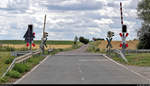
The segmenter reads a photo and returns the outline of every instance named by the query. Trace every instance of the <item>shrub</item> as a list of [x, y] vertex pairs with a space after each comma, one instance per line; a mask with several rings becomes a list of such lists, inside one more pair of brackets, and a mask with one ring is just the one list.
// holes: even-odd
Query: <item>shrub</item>
[[12, 62], [14, 58], [8, 58], [5, 62], [5, 64], [9, 64], [12, 63]]
[[24, 64], [18, 63], [20, 64], [15, 64], [14, 69], [15, 70], [19, 72], [20, 73], [24, 73], [24, 72], [29, 70], [30, 69], [29, 66], [28, 66], [25, 64]]
[[31, 63], [33, 62], [33, 61], [30, 57], [27, 61]]
[[64, 50], [60, 48], [59, 51], [63, 51]]
[[21, 76], [21, 75], [18, 71], [12, 70], [13, 71], [9, 71], [7, 74], [7, 76], [9, 76], [13, 78], [20, 78]]

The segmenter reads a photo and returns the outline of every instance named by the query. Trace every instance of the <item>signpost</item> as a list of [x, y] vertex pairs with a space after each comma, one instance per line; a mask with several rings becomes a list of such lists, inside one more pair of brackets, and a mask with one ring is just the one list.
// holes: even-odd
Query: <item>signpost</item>
[[123, 18], [122, 7], [122, 3], [120, 1], [120, 8], [121, 18], [122, 32], [123, 33], [119, 33], [119, 34], [122, 39], [122, 44], [121, 42], [120, 47], [122, 47], [122, 52], [125, 56], [125, 50], [128, 46], [128, 44], [126, 42], [126, 38], [129, 34], [127, 32], [127, 26], [123, 24]]
[[114, 32], [108, 31], [107, 35], [108, 39], [107, 37], [106, 39], [108, 43], [106, 47], [107, 49], [107, 53], [108, 51], [110, 55], [110, 50], [112, 47], [111, 40], [112, 42], [112, 37], [114, 36]]

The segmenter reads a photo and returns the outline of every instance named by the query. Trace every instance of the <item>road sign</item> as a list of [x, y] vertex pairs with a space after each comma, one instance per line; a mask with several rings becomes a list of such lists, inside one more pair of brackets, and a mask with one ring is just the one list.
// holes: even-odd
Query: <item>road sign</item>
[[108, 47], [112, 48], [112, 43], [111, 45], [112, 38], [108, 39], [110, 38], [106, 38], [108, 43], [106, 47], [106, 48], [110, 48]]
[[107, 48], [107, 52], [110, 54], [112, 46], [111, 42], [112, 40], [113, 35], [114, 37], [114, 32], [108, 31], [107, 34], [108, 39], [107, 37], [106, 39], [108, 43], [106, 47]]

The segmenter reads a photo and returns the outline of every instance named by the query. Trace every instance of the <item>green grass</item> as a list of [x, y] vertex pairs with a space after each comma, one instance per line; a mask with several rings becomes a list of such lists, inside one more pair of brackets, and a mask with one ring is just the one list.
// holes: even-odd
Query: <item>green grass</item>
[[141, 66], [150, 66], [150, 53], [130, 53], [126, 55], [126, 57], [128, 61], [128, 63], [125, 62], [122, 58], [118, 58], [118, 56], [116, 55], [112, 55], [112, 59], [114, 59], [114, 60], [124, 64], [130, 65]]
[[7, 62], [5, 61], [11, 58], [15, 58], [10, 56], [10, 52], [0, 52], [0, 75], [1, 77], [4, 72], [5, 72], [7, 68], [10, 64], [6, 64], [5, 62]]
[[6, 74], [6, 76], [0, 80], [0, 84], [1, 83], [11, 82], [12, 79], [20, 78], [20, 77], [30, 70], [35, 66], [38, 64], [39, 64], [39, 62], [43, 60], [45, 57], [45, 56], [37, 54], [38, 55], [33, 55], [32, 57], [27, 60], [26, 61], [26, 62], [19, 63], [15, 64], [14, 68]]
[[13, 71], [9, 71], [7, 74], [7, 76], [11, 77], [12, 78], [20, 78], [21, 76], [21, 75], [18, 71], [12, 70]]
[[[50, 44], [55, 45], [53, 44], [58, 45], [62, 45], [60, 44], [64, 45], [73, 44], [73, 41], [63, 40], [47, 40], [47, 44]], [[0, 40], [0, 44], [25, 44], [25, 41], [23, 40]], [[34, 40], [35, 45], [36, 44], [40, 44], [41, 42], [41, 40]]]

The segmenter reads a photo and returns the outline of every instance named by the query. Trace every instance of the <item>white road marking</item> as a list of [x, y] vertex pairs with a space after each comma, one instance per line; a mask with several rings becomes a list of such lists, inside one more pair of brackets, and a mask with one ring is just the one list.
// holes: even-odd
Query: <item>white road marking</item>
[[110, 61], [107, 59], [79, 59], [79, 61]]
[[103, 56], [110, 60], [111, 61], [124, 68], [129, 71], [130, 71], [135, 74], [141, 77], [142, 78], [143, 78], [148, 81], [148, 85], [150, 81], [150, 79], [144, 76], [139, 73], [134, 71], [123, 65], [117, 62], [103, 54]]
[[43, 58], [45, 59], [43, 60], [37, 65], [32, 69], [30, 70], [32, 71], [30, 71], [23, 76], [21, 76], [23, 77], [19, 79], [15, 82], [12, 84], [17, 84], [27, 76], [37, 68], [45, 61], [49, 58], [48, 57], [51, 57], [49, 56], [45, 57], [47, 58]]
[[[82, 72], [80, 65], [82, 64], [78, 63], [77, 62], [78, 68], [78, 69], [81, 75], [83, 74], [83, 70]], [[86, 79], [82, 76], [81, 79], [82, 81]]]
[[81, 77], [81, 80], [85, 80], [85, 78], [83, 77]]

